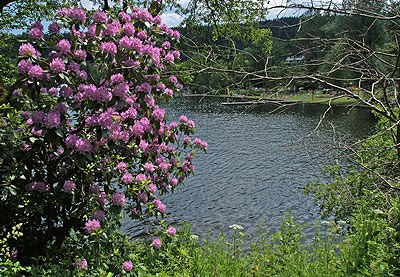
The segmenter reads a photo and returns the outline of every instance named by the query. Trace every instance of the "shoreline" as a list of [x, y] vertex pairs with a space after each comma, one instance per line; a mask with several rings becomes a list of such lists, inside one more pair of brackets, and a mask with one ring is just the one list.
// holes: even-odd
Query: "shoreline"
[[303, 95], [292, 96], [284, 98], [272, 98], [253, 96], [243, 96], [235, 95], [231, 96], [225, 95], [196, 94], [195, 94], [185, 94], [181, 95], [176, 95], [173, 97], [207, 97], [214, 98], [236, 100], [233, 102], [222, 103], [225, 105], [242, 105], [259, 104], [259, 105], [272, 103], [281, 104], [319, 104], [328, 105], [332, 99], [331, 105], [344, 106], [348, 106], [364, 108], [370, 108], [360, 104], [355, 100], [345, 96], [340, 98], [334, 97], [314, 97], [314, 99], [307, 95], [304, 99], [299, 99]]

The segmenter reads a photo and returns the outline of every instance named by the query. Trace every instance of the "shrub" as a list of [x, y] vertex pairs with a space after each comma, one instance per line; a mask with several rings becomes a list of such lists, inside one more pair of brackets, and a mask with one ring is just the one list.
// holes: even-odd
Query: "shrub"
[[[30, 42], [23, 42], [19, 49], [19, 55], [17, 88], [13, 93], [12, 105], [1, 105], [0, 140], [0, 178], [1, 208], [0, 225], [4, 227], [4, 233], [10, 232], [12, 227], [20, 224], [23, 236], [8, 242], [9, 249], [18, 249], [18, 259], [26, 263], [34, 261], [36, 257], [43, 256], [42, 261], [51, 257], [55, 258], [66, 239], [77, 239], [83, 248], [100, 247], [102, 239], [109, 241], [105, 230], [118, 228], [120, 218], [124, 213], [134, 219], [165, 215], [166, 207], [156, 196], [175, 190], [193, 170], [192, 159], [196, 148], [205, 150], [208, 144], [198, 139], [181, 141], [180, 136], [194, 135], [194, 122], [185, 118], [167, 125], [164, 109], [155, 104], [162, 99], [166, 101], [182, 86], [168, 72], [168, 66], [179, 58], [179, 53], [165, 46], [168, 39], [175, 43], [179, 38], [179, 33], [161, 25], [161, 17], [151, 15], [147, 10], [134, 8], [131, 14], [122, 12], [116, 17], [100, 12], [91, 13], [76, 8], [58, 10], [58, 21], [50, 24], [48, 34], [44, 35], [43, 24], [35, 23], [30, 33]], [[76, 267], [90, 267], [91, 258], [81, 256]], [[193, 148], [192, 152], [181, 148]]]

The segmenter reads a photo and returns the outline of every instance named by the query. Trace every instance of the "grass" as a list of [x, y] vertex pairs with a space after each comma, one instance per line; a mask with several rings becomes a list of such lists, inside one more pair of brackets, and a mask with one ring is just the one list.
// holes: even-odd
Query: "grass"
[[[332, 105], [357, 105], [358, 101], [352, 98], [348, 97], [342, 97], [326, 95], [320, 95], [314, 96], [314, 100], [311, 95], [303, 94], [299, 95], [283, 97], [279, 97], [263, 96], [244, 96], [239, 95], [229, 96], [225, 94], [219, 94], [217, 95], [209, 95], [211, 96], [228, 98], [241, 99], [245, 98], [249, 100], [260, 100], [258, 99], [266, 100], [271, 99], [278, 100], [295, 101], [299, 101], [304, 103], [325, 104], [329, 104], [330, 100]], [[304, 100], [303, 98], [304, 95]]]

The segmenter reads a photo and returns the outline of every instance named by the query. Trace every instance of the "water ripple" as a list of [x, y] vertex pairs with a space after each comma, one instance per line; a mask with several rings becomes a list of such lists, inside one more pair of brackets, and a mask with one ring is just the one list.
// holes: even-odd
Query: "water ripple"
[[[321, 172], [321, 165], [326, 165], [332, 159], [332, 155], [338, 152], [333, 141], [333, 134], [342, 137], [346, 135], [349, 142], [366, 135], [372, 130], [374, 122], [368, 115], [369, 111], [360, 109], [348, 115], [345, 109], [335, 108], [318, 130], [311, 137], [307, 137], [315, 128], [324, 109], [322, 105], [295, 106], [282, 113], [270, 113], [277, 107], [271, 106], [259, 107], [249, 110], [244, 108], [236, 109], [221, 106], [219, 100], [181, 98], [169, 103], [166, 108], [171, 120], [176, 120], [183, 114], [195, 121], [198, 131], [196, 135], [209, 143], [208, 154], [201, 154], [194, 162], [196, 175], [188, 178], [185, 186], [180, 187], [176, 193], [161, 197], [167, 207], [167, 223], [187, 221], [191, 223], [194, 232], [204, 237], [208, 234], [214, 238], [230, 225], [236, 223], [245, 227], [245, 232], [256, 237], [261, 223], [267, 233], [277, 231], [283, 215], [290, 211], [297, 217], [297, 222], [305, 224], [319, 218], [318, 211], [311, 198], [302, 194], [301, 187], [308, 182], [326, 178]], [[152, 224], [124, 221], [123, 226], [127, 233], [134, 235], [140, 234]], [[328, 121], [337, 127], [334, 134]]]

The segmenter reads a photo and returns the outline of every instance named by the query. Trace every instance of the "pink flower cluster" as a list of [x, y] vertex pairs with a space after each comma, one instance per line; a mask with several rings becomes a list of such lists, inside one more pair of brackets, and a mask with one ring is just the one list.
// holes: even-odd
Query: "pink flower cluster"
[[112, 42], [102, 42], [99, 48], [99, 50], [103, 52], [104, 53], [109, 54], [113, 56], [117, 53], [117, 46]]
[[132, 271], [133, 267], [133, 265], [131, 261], [125, 261], [123, 264], [123, 269], [127, 272], [128, 272]]
[[115, 193], [112, 197], [112, 201], [113, 205], [118, 206], [122, 206], [120, 207], [124, 206], [125, 202], [125, 195], [122, 193]]
[[89, 219], [85, 224], [85, 229], [88, 234], [90, 234], [96, 232], [101, 226], [100, 227], [100, 222], [98, 220], [94, 219]]
[[82, 258], [80, 259], [79, 259], [76, 261], [75, 261], [74, 265], [75, 269], [81, 270], [85, 270], [87, 267], [87, 263], [86, 259]]
[[65, 181], [63, 187], [64, 192], [69, 193], [73, 192], [76, 188], [76, 186], [74, 182], [72, 181]]
[[28, 191], [32, 191], [45, 192], [49, 191], [50, 188], [49, 185], [48, 185], [43, 182], [31, 182], [25, 186], [25, 189]]
[[157, 239], [154, 239], [152, 245], [154, 248], [159, 249], [161, 248], [162, 244], [161, 240], [159, 238], [155, 238]]

